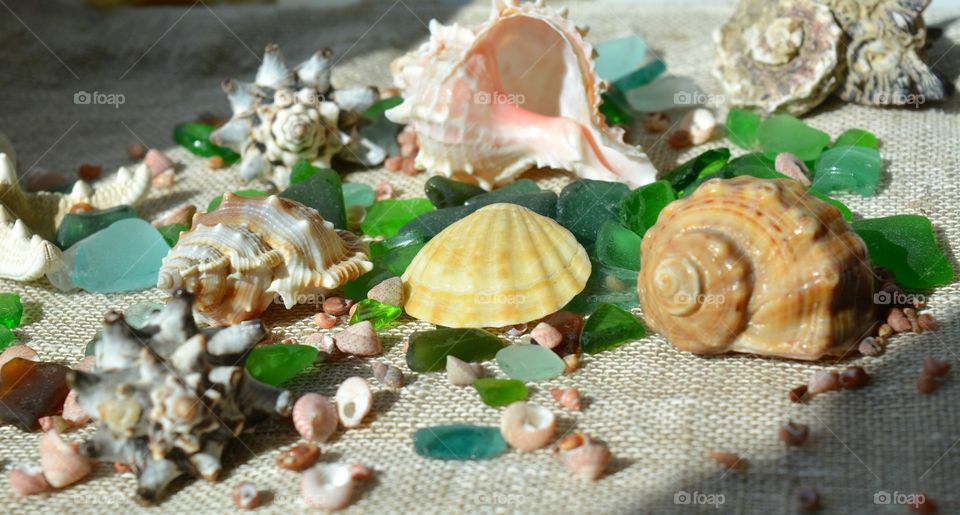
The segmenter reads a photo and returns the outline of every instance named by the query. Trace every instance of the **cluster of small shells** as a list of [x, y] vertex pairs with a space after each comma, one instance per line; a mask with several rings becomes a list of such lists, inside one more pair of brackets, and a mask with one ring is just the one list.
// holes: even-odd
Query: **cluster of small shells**
[[756, 108], [767, 112], [782, 111], [797, 115], [806, 113], [834, 92], [843, 100], [869, 105], [895, 105], [916, 104], [944, 98], [945, 86], [924, 61], [923, 56], [926, 34], [922, 13], [929, 1], [906, 2], [891, 0], [864, 2], [857, 0], [742, 0], [734, 16], [714, 34], [717, 49], [715, 74], [722, 82], [731, 105]]

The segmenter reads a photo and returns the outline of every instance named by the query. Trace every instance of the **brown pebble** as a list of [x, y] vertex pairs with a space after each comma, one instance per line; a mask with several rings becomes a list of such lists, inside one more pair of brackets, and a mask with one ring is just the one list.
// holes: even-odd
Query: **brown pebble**
[[820, 497], [817, 491], [811, 487], [804, 487], [797, 491], [795, 498], [796, 502], [797, 511], [802, 512], [811, 512], [819, 510], [822, 506]]
[[288, 470], [301, 471], [313, 466], [319, 459], [321, 454], [320, 448], [312, 444], [303, 443], [295, 446], [281, 454], [276, 461], [277, 466]]
[[879, 355], [883, 352], [883, 348], [875, 337], [865, 337], [860, 343], [858, 348], [859, 352], [865, 356], [874, 357]]
[[893, 331], [898, 333], [907, 332], [912, 330], [912, 326], [901, 308], [892, 308], [889, 313], [887, 319], [887, 323]]
[[938, 506], [927, 494], [923, 493], [914, 495], [915, 503], [907, 505], [908, 510], [914, 513], [918, 513], [928, 515], [938, 513]]
[[580, 393], [576, 388], [554, 388], [550, 390], [552, 396], [559, 405], [567, 409], [575, 411], [579, 411], [582, 409], [582, 405]]
[[894, 334], [893, 330], [889, 324], [883, 323], [878, 330], [878, 336], [882, 338], [886, 338]]
[[239, 483], [234, 487], [232, 497], [234, 505], [240, 509], [253, 509], [259, 506], [261, 502], [260, 493], [256, 486], [250, 482], [245, 481]]
[[381, 88], [379, 93], [381, 99], [386, 99], [397, 96], [402, 95], [399, 89], [395, 87], [385, 87]]
[[670, 135], [667, 141], [668, 145], [674, 149], [679, 150], [685, 149], [693, 145], [692, 136], [688, 130], [680, 129]]
[[400, 156], [392, 156], [385, 159], [384, 164], [385, 168], [390, 171], [394, 172], [398, 172], [401, 170], [404, 160], [404, 158]]
[[927, 313], [919, 314], [917, 321], [918, 325], [922, 330], [927, 331], [936, 331], [939, 327], [937, 322], [935, 318], [931, 315]]
[[928, 395], [934, 392], [938, 385], [935, 377], [924, 372], [920, 374], [917, 380], [916, 386], [919, 393], [924, 395]]
[[349, 466], [349, 470], [351, 478], [356, 481], [363, 481], [367, 480], [373, 476], [373, 469], [365, 465], [361, 464], [352, 464]]
[[140, 143], [133, 143], [127, 146], [127, 152], [129, 157], [134, 160], [139, 160], [143, 159], [147, 151], [146, 147]]
[[805, 443], [809, 435], [809, 430], [808, 426], [790, 421], [787, 422], [787, 423], [781, 426], [778, 433], [780, 440], [789, 446], [799, 447]]
[[120, 474], [132, 472], [132, 466], [128, 464], [119, 462], [114, 462], [113, 465], [115, 472]]
[[662, 112], [647, 113], [643, 119], [643, 126], [646, 131], [650, 133], [662, 133], [669, 129], [670, 125], [670, 117], [668, 113]]
[[329, 329], [334, 327], [337, 323], [337, 318], [327, 313], [320, 312], [316, 314], [313, 321], [316, 326], [322, 329]]
[[728, 470], [736, 472], [744, 472], [747, 468], [747, 463], [736, 454], [728, 452], [723, 452], [711, 451], [707, 456]]
[[839, 375], [835, 370], [825, 370], [819, 372], [812, 377], [808, 383], [807, 394], [812, 396], [838, 389], [840, 388]]
[[223, 157], [215, 155], [208, 158], [207, 163], [208, 168], [212, 170], [217, 170], [222, 168], [226, 165]]
[[788, 393], [788, 397], [791, 402], [798, 403], [803, 402], [807, 397], [808, 386], [804, 384], [805, 385], [800, 385], [794, 388]]
[[78, 177], [83, 180], [87, 181], [91, 181], [97, 179], [101, 175], [102, 171], [102, 166], [98, 165], [86, 164], [81, 164], [78, 170]]
[[414, 158], [404, 158], [400, 171], [405, 175], [411, 176], [415, 175], [420, 172], [416, 167]]
[[844, 371], [839, 374], [839, 383], [842, 388], [851, 390], [855, 389], [859, 389], [867, 385], [870, 380], [869, 374], [860, 366], [855, 365], [847, 367]]
[[340, 316], [345, 315], [349, 311], [350, 305], [343, 297], [328, 297], [323, 301], [322, 306], [324, 312], [334, 316]]
[[926, 357], [923, 364], [923, 372], [934, 377], [941, 377], [947, 374], [951, 368], [951, 363], [945, 360], [941, 360], [933, 357]]
[[69, 212], [73, 214], [80, 213], [85, 213], [94, 211], [95, 207], [91, 204], [87, 203], [80, 202], [80, 203], [73, 204], [70, 208]]

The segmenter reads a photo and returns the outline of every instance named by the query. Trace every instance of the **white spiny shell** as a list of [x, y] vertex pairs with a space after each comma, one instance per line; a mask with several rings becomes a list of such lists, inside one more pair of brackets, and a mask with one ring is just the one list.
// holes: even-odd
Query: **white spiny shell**
[[807, 193], [799, 182], [792, 180], [764, 180], [745, 176], [727, 180], [715, 179], [704, 183], [691, 195], [670, 204], [660, 213], [657, 223], [645, 233], [641, 246], [641, 269], [638, 282], [639, 297], [649, 326], [667, 337], [680, 350], [711, 355], [731, 351], [809, 360], [845, 353], [858, 344], [874, 322], [874, 279], [863, 240], [852, 230], [835, 207]]
[[288, 310], [304, 295], [322, 294], [372, 269], [367, 247], [350, 232], [336, 230], [314, 210], [294, 201], [273, 196], [266, 198], [246, 198], [227, 193], [218, 209], [195, 216], [192, 230], [181, 234], [179, 241], [164, 260], [159, 275], [158, 288], [170, 290], [184, 288], [197, 296], [196, 309], [199, 314], [219, 323], [234, 323], [258, 317], [280, 294]]
[[34, 280], [49, 272], [57, 271], [62, 265], [62, 257], [59, 249], [48, 241], [54, 237], [58, 225], [74, 204], [87, 202], [99, 210], [125, 204], [136, 205], [148, 195], [151, 184], [150, 170], [141, 163], [132, 171], [121, 167], [115, 178], [106, 181], [94, 188], [83, 181], [78, 181], [69, 195], [47, 192], [29, 193], [22, 191], [19, 185], [13, 161], [6, 153], [0, 153], [0, 242], [5, 243], [4, 251], [0, 257], [0, 277], [22, 281]]
[[502, 327], [529, 322], [558, 311], [583, 289], [591, 271], [591, 264], [586, 252], [570, 232], [553, 220], [518, 205], [502, 203], [484, 207], [451, 225], [431, 240], [419, 251], [403, 275], [406, 312], [415, 318], [448, 327]]
[[414, 125], [420, 145], [416, 165], [433, 173], [474, 181], [487, 189], [512, 181], [519, 174], [533, 167], [547, 167], [571, 171], [584, 178], [623, 181], [636, 187], [656, 180], [656, 170], [639, 149], [623, 143], [623, 130], [609, 127], [599, 109], [603, 84], [594, 71], [593, 50], [576, 26], [559, 12], [542, 4], [495, 1], [491, 19], [472, 30], [457, 25], [443, 26], [435, 20], [430, 22], [431, 39], [414, 51], [391, 63], [395, 85], [401, 88], [405, 102], [386, 113], [392, 121]]

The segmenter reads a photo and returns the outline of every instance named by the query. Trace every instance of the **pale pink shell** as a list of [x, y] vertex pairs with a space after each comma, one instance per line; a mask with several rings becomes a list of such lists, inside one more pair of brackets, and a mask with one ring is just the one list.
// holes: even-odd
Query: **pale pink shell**
[[344, 427], [349, 428], [358, 427], [371, 409], [373, 401], [369, 385], [365, 379], [355, 376], [347, 379], [339, 387], [336, 394], [336, 403], [340, 421]]
[[301, 483], [301, 492], [306, 503], [312, 507], [323, 510], [334, 511], [341, 509], [349, 505], [352, 499], [354, 482], [350, 466], [341, 464], [320, 464], [309, 469], [302, 474]]
[[92, 461], [87, 457], [79, 453], [79, 445], [75, 442], [66, 442], [61, 439], [58, 434], [49, 430], [40, 441], [39, 449], [41, 469], [48, 483], [55, 488], [62, 488], [78, 481], [90, 473], [92, 469]]
[[293, 409], [292, 418], [295, 427], [300, 435], [307, 440], [322, 442], [327, 440], [336, 430], [338, 422], [337, 406], [326, 397], [316, 393], [307, 393], [299, 398], [296, 402]]

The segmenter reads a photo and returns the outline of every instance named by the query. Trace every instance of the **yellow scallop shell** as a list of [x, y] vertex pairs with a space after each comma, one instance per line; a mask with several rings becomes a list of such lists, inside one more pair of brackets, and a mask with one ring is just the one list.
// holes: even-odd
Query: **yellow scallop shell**
[[808, 194], [800, 183], [790, 180], [765, 180], [748, 177], [707, 181], [690, 196], [667, 205], [642, 241], [638, 291], [648, 325], [666, 336], [678, 349], [707, 355], [732, 351], [810, 360], [844, 353], [866, 336], [874, 321], [874, 278], [863, 241], [849, 226], [836, 208]]
[[417, 319], [448, 327], [501, 327], [533, 321], [559, 310], [584, 288], [591, 271], [590, 261], [585, 250], [569, 231], [553, 220], [515, 204], [492, 204], [477, 211], [448, 227], [426, 244], [416, 256], [402, 276], [406, 298], [405, 311]]

